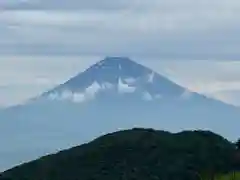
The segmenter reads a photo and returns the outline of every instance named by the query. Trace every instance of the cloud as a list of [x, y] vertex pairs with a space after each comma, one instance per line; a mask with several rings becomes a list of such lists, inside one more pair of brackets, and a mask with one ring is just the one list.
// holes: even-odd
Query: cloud
[[223, 59], [227, 58], [236, 59], [239, 55], [238, 49], [240, 40], [238, 35], [239, 29], [238, 21], [240, 14], [240, 2], [233, 0], [214, 0], [210, 2], [206, 0], [195, 2], [188, 0], [183, 0], [179, 1], [173, 0], [168, 1], [158, 0], [135, 0], [131, 1], [123, 0], [115, 1], [105, 0], [101, 1], [93, 0], [88, 1], [76, 0], [65, 1], [47, 0], [30, 0], [26, 2], [15, 1], [3, 6], [4, 11], [0, 12], [0, 31], [1, 35], [0, 52], [3, 54], [63, 54], [118, 55], [130, 56], [134, 55], [145, 56], [155, 56], [165, 58], [186, 58], [193, 59], [210, 58]]
[[94, 0], [90, 0], [86, 1], [82, 0], [70, 0], [66, 1], [62, 0], [2, 0], [1, 5], [6, 9], [23, 10], [27, 10], [31, 9], [36, 10], [42, 9], [43, 10], [105, 10], [103, 11], [110, 10], [138, 10], [136, 11], [145, 10], [151, 10], [155, 9], [169, 11], [179, 11], [188, 10], [192, 12], [191, 7], [200, 12], [204, 8], [207, 10], [214, 8], [215, 11], [224, 10], [234, 10], [238, 8], [239, 2], [232, 0], [213, 0], [210, 2], [206, 0], [198, 1], [199, 2], [194, 2], [190, 0], [180, 0], [182, 1], [172, 0], [167, 1], [161, 0], [148, 0], [150, 1], [142, 0], [134, 0], [130, 1], [126, 0], [113, 1], [109, 0], [100, 0], [102, 1]]
[[228, 90], [218, 91], [211, 94], [209, 96], [220, 100], [227, 103], [237, 106], [240, 106], [240, 88], [237, 89], [239, 90]]
[[[5, 67], [1, 70], [0, 83], [2, 96], [6, 96], [8, 88], [18, 87], [18, 92], [25, 92], [25, 97], [36, 95], [36, 89], [32, 91], [25, 87], [36, 85], [39, 89], [50, 88], [55, 84], [61, 82], [71, 75], [70, 71], [76, 73], [79, 61], [75, 61], [74, 65], [70, 67], [64, 58], [60, 62], [66, 64], [64, 68], [60, 65], [62, 72], [54, 67], [57, 60], [53, 58], [47, 62], [42, 63], [31, 58], [37, 55], [46, 56], [51, 56], [55, 55], [65, 57], [89, 55], [94, 56], [127, 56], [140, 58], [147, 57], [145, 61], [150, 65], [155, 62], [159, 64], [153, 67], [176, 82], [198, 92], [211, 95], [221, 91], [238, 91], [240, 74], [238, 61], [228, 63], [225, 61], [239, 60], [240, 55], [239, 51], [240, 41], [239, 31], [240, 27], [238, 22], [240, 17], [240, 2], [235, 0], [213, 0], [209, 1], [175, 0], [120, 0], [116, 1], [108, 0], [91, 0], [87, 1], [79, 0], [0, 0], [0, 54], [13, 57], [23, 55], [30, 57], [23, 63], [25, 67], [20, 64], [19, 69], [25, 69], [20, 72], [22, 79], [16, 78], [16, 69], [9, 68], [18, 61], [0, 60], [0, 66]], [[15, 98], [2, 98], [4, 102]], [[86, 60], [83, 64], [87, 65], [91, 60]], [[154, 57], [154, 61], [148, 60]], [[193, 61], [183, 61], [187, 59]]]
[[221, 90], [236, 90], [240, 88], [240, 62], [236, 60], [237, 61], [227, 60], [223, 61], [205, 60], [177, 60], [179, 59], [173, 60], [165, 60], [159, 61], [155, 60], [149, 61], [146, 59], [141, 61], [145, 65], [162, 74], [166, 76], [177, 83], [189, 88], [189, 89], [197, 92], [206, 93], [210, 93], [215, 92]]
[[160, 61], [156, 60], [148, 60], [148, 58], [143, 58], [140, 62], [144, 65], [160, 73], [181, 86], [186, 87], [191, 91], [200, 93], [212, 98], [218, 99], [227, 103], [240, 106], [239, 101], [240, 103], [240, 61], [224, 60], [220, 61], [216, 60], [178, 60], [180, 59], [172, 60], [164, 60]]
[[102, 57], [93, 57], [95, 56], [88, 57], [80, 56], [76, 57], [72, 56], [64, 57], [32, 56], [0, 56], [0, 106], [9, 106], [24, 102], [29, 99], [39, 95], [48, 90], [51, 89], [57, 85], [62, 83], [78, 73], [84, 70], [89, 66], [99, 60]]
[[48, 10], [87, 10], [85, 9], [92, 10], [113, 10], [124, 9], [130, 6], [129, 5], [129, 4], [133, 4], [131, 1], [130, 3], [126, 0], [122, 0], [115, 2], [108, 0], [103, 0], [99, 1], [95, 0], [90, 0], [86, 1], [82, 0], [71, 0], [67, 1], [61, 0], [31, 0], [25, 1], [15, 0], [11, 0], [8, 2], [5, 0], [3, 0], [2, 5], [5, 9], [10, 10], [20, 10], [18, 9], [25, 10], [33, 10], [31, 9], [37, 10], [41, 9]]

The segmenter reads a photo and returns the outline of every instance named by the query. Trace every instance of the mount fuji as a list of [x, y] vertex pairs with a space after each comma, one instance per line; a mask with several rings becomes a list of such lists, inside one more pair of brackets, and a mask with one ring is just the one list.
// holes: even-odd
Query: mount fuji
[[125, 57], [108, 57], [103, 60], [93, 65], [88, 69], [72, 78], [68, 81], [41, 95], [30, 100], [24, 104], [8, 108], [0, 111], [0, 140], [1, 144], [0, 155], [0, 171], [5, 170], [21, 163], [35, 159], [41, 156], [74, 146], [87, 142], [103, 134], [123, 129], [127, 129], [137, 127], [154, 128], [176, 132], [184, 130], [191, 130], [200, 129], [213, 131], [231, 140], [237, 139], [239, 135], [240, 120], [240, 109], [216, 100], [212, 99], [191, 91], [174, 83], [165, 77]]

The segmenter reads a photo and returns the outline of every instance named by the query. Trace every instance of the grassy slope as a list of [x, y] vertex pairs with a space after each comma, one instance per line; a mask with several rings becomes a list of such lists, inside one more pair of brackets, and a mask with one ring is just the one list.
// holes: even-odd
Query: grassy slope
[[240, 172], [237, 172], [235, 178], [236, 179], [232, 179], [232, 175], [230, 174], [225, 175], [221, 175], [221, 176], [216, 178], [216, 180], [240, 180]]

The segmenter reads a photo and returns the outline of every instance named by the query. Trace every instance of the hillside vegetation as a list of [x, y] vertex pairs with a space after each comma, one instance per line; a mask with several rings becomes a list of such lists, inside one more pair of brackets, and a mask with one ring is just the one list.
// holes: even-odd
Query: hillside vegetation
[[180, 133], [174, 134], [162, 131], [157, 131], [150, 129], [133, 129], [131, 130], [121, 131], [105, 135], [87, 144], [44, 157], [32, 162], [14, 168], [1, 174], [0, 180], [92, 180], [128, 180], [132, 179], [143, 180], [208, 180], [216, 178], [219, 180], [225, 180], [226, 176], [220, 174], [228, 174], [239, 169], [239, 164], [235, 157], [237, 151], [236, 146], [217, 134], [207, 131], [185, 131]]
[[218, 180], [240, 180], [240, 172], [236, 172], [234, 176], [234, 173], [232, 173], [234, 172], [223, 175], [220, 175], [214, 179]]

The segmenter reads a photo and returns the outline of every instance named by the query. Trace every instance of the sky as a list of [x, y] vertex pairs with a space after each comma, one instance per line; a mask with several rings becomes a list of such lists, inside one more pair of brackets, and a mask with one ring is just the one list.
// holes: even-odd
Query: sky
[[240, 105], [240, 38], [239, 34], [240, 2], [236, 0], [203, 0], [199, 1], [187, 0], [120, 0], [116, 1], [108, 0], [67, 0], [0, 0], [0, 106], [7, 106], [22, 102], [27, 99], [51, 88], [86, 68], [91, 64], [106, 56], [128, 56], [150, 67], [174, 81], [190, 89], [235, 105]]

